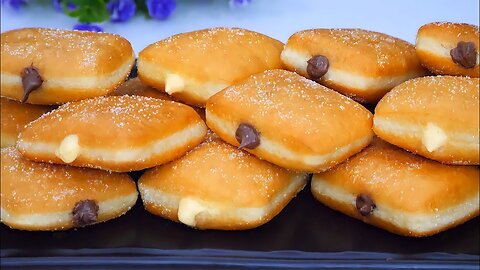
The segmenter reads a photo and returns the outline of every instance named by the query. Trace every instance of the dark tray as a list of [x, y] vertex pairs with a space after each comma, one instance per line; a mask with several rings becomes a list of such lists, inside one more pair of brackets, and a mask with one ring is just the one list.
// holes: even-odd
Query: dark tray
[[79, 229], [62, 232], [32, 232], [13, 230], [4, 225], [0, 226], [2, 268], [35, 269], [64, 269], [68, 267], [94, 269], [124, 268], [149, 269], [154, 266], [181, 269], [199, 268], [218, 269], [226, 267], [237, 268], [262, 268], [266, 269], [291, 268], [323, 268], [336, 269], [353, 268], [398, 269], [402, 268], [437, 269], [479, 269], [479, 235], [480, 230], [478, 217], [458, 227], [431, 237], [423, 238], [408, 238], [395, 235], [368, 225], [325, 207], [314, 199], [308, 185], [281, 213], [270, 222], [256, 229], [244, 231], [199, 231], [155, 216], [145, 211], [140, 200], [133, 209], [120, 218], [101, 224]]

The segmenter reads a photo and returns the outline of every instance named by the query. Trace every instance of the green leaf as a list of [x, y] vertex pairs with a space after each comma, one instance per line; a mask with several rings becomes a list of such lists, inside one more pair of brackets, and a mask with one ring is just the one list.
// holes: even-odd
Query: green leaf
[[147, 18], [150, 18], [148, 11], [147, 4], [146, 6], [146, 1], [144, 0], [135, 0], [136, 5], [137, 7], [137, 11], [139, 11], [143, 13]]
[[[89, 22], [102, 22], [109, 19], [110, 15], [106, 8], [106, 0], [62, 0], [62, 5], [65, 13], [69, 16], [78, 18], [79, 21], [84, 23]], [[66, 6], [68, 1], [78, 6], [74, 11], [69, 11]]]

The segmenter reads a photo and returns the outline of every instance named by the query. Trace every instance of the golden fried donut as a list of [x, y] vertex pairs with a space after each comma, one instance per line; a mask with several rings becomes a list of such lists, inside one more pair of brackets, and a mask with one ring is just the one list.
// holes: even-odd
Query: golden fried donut
[[271, 70], [252, 76], [240, 84], [227, 88], [209, 99], [206, 110], [207, 125], [224, 140], [276, 165], [289, 169], [311, 172], [317, 172], [326, 170], [356, 153], [369, 144], [373, 135], [371, 127], [373, 118], [370, 112], [358, 103], [336, 92], [292, 72], [281, 70]]
[[133, 50], [129, 42], [118, 35], [102, 33], [40, 28], [26, 28], [1, 33], [1, 95], [16, 100], [36, 104], [59, 104], [108, 94], [124, 81], [129, 74], [135, 58]]
[[217, 139], [211, 138], [179, 159], [167, 164], [148, 170], [139, 180], [138, 186], [145, 208], [153, 214], [200, 229], [240, 230], [254, 228], [267, 222], [279, 213], [288, 203], [306, 184], [307, 174], [291, 172], [259, 159]]
[[226, 87], [239, 82], [251, 75], [270, 69], [281, 68], [280, 54], [283, 48], [283, 43], [261, 34], [244, 29], [234, 28], [213, 28], [179, 34], [152, 44], [140, 52], [138, 59], [138, 76], [146, 84], [161, 90], [188, 104], [204, 107], [208, 98]]
[[375, 110], [374, 123], [374, 132], [383, 139], [393, 144], [428, 158], [449, 164], [479, 164], [479, 108], [479, 78], [443, 76], [429, 76], [408, 81], [398, 86], [386, 95], [378, 104]]
[[99, 97], [65, 104], [26, 126], [19, 136], [17, 147], [22, 154], [31, 159], [39, 161], [116, 171], [128, 171], [139, 170], [159, 165], [179, 157], [202, 141], [207, 131], [205, 124], [193, 109], [188, 106], [174, 102], [139, 96], [112, 96], [110, 97]]
[[327, 172], [314, 175], [311, 184], [312, 193], [318, 200], [330, 207], [350, 216], [397, 234], [416, 237], [432, 235], [463, 223], [479, 214], [479, 168], [474, 166], [456, 166], [446, 165], [414, 155], [392, 145], [376, 139], [371, 145], [358, 154]]
[[2, 97], [0, 106], [1, 110], [1, 147], [14, 146], [17, 140], [19, 132], [23, 129], [25, 125], [38, 118], [45, 113], [49, 111], [52, 107], [46, 106], [28, 104], [24, 104], [11, 100]]
[[424, 66], [434, 73], [438, 74], [476, 77], [480, 77], [480, 72], [479, 65], [480, 61], [479, 38], [479, 27], [474, 25], [460, 23], [440, 22], [425, 24], [420, 28], [417, 34], [416, 45], [417, 54], [423, 66]]
[[361, 102], [375, 103], [387, 92], [395, 86], [409, 79], [423, 75], [425, 71], [420, 64], [413, 45], [400, 39], [385, 34], [358, 29], [314, 29], [297, 32], [289, 38], [281, 56], [283, 62], [289, 70], [294, 71]]
[[109, 220], [124, 214], [135, 204], [138, 195], [134, 181], [126, 174], [112, 173], [104, 171], [44, 163], [33, 162], [21, 156], [19, 152], [13, 147], [1, 149], [1, 222], [15, 229], [30, 230], [64, 230], [75, 227], [80, 227]]

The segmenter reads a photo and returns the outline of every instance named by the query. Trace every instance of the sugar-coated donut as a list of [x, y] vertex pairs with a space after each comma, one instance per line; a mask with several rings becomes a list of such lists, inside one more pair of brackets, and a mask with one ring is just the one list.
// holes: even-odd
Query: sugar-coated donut
[[264, 161], [258, 159], [252, 155], [214, 138], [211, 138], [179, 159], [167, 164], [148, 170], [139, 180], [138, 187], [146, 209], [156, 215], [200, 229], [240, 230], [254, 228], [267, 222], [277, 215], [294, 196], [305, 186], [308, 174], [291, 172]]
[[205, 124], [195, 111], [186, 105], [170, 101], [138, 96], [112, 96], [83, 100], [78, 102], [68, 103], [32, 122], [20, 133], [17, 147], [22, 154], [33, 160], [116, 171], [128, 171], [139, 170], [159, 165], [179, 157], [202, 141], [207, 131]]
[[361, 105], [347, 97], [292, 72], [281, 70], [271, 70], [252, 76], [240, 84], [225, 89], [208, 100], [206, 111], [207, 125], [225, 141], [248, 151], [259, 157], [282, 167], [301, 171], [314, 172], [324, 171], [346, 159], [368, 145], [372, 138], [372, 114]]
[[14, 146], [17, 140], [19, 132], [23, 129], [25, 125], [38, 118], [45, 113], [52, 109], [52, 107], [46, 106], [28, 104], [22, 103], [7, 99], [2, 97], [0, 106], [1, 110], [1, 147]]
[[36, 104], [59, 104], [108, 94], [126, 79], [132, 67], [135, 57], [132, 47], [126, 39], [114, 34], [40, 28], [26, 28], [1, 33], [1, 95], [16, 100]]
[[142, 83], [139, 78], [133, 78], [128, 80], [121, 84], [118, 88], [113, 91], [110, 95], [114, 96], [133, 95], [142, 96], [160, 99], [168, 101], [174, 101], [172, 97], [166, 93], [155, 89]]
[[374, 132], [383, 139], [393, 144], [428, 158], [449, 164], [478, 165], [480, 152], [479, 127], [479, 78], [444, 76], [429, 76], [408, 81], [398, 86], [386, 95], [376, 106], [374, 120]]
[[401, 149], [375, 138], [371, 145], [358, 154], [327, 172], [313, 175], [311, 186], [312, 192], [317, 199], [328, 206], [355, 218], [397, 234], [416, 237], [432, 235], [463, 223], [479, 214], [479, 168], [475, 166], [456, 166], [446, 165], [411, 154]]
[[385, 34], [358, 29], [314, 29], [297, 32], [289, 38], [281, 56], [283, 62], [289, 70], [294, 71], [306, 77], [314, 80], [341, 93], [349, 96], [361, 102], [375, 103], [387, 92], [395, 86], [409, 79], [423, 75], [425, 72], [418, 59], [413, 45], [405, 41]]
[[152, 44], [140, 52], [138, 59], [138, 70], [139, 78], [145, 83], [158, 89], [163, 90], [178, 99], [189, 104], [204, 107], [208, 98], [226, 87], [239, 82], [251, 75], [269, 69], [282, 68], [280, 54], [283, 48], [283, 43], [259, 33], [237, 28], [213, 28], [179, 34]]
[[35, 162], [26, 159], [13, 147], [1, 149], [1, 222], [15, 229], [30, 230], [34, 231], [41, 230], [64, 230], [75, 227], [80, 227], [109, 220], [124, 214], [135, 204], [138, 196], [135, 183], [127, 174], [114, 173], [98, 170]]
[[461, 23], [441, 22], [436, 22], [423, 25], [418, 31], [416, 41], [416, 48], [417, 54], [422, 64], [427, 68], [434, 73], [444, 75], [454, 75], [461, 76], [480, 77], [480, 70], [479, 65], [480, 61], [479, 38], [480, 40], [479, 30], [479, 26]]

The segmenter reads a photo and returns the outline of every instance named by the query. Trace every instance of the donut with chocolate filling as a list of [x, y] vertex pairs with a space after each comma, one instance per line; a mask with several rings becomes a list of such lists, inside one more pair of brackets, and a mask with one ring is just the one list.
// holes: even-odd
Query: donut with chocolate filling
[[110, 220], [126, 213], [136, 202], [138, 195], [134, 181], [126, 174], [108, 172], [99, 170], [35, 162], [25, 158], [13, 147], [1, 149], [1, 222], [12, 228], [24, 230], [39, 231], [65, 230], [76, 227], [81, 227]]
[[461, 76], [480, 77], [480, 58], [479, 41], [480, 37], [479, 32], [479, 26], [461, 23], [441, 22], [434, 22], [422, 26], [418, 31], [416, 41], [416, 48], [417, 54], [423, 66], [427, 68], [435, 74]]
[[459, 166], [445, 165], [413, 154], [375, 138], [373, 144], [361, 152], [327, 172], [313, 175], [311, 186], [311, 190], [316, 199], [328, 206], [345, 214], [394, 233], [414, 237], [429, 236], [459, 225], [479, 215], [479, 168], [475, 166]]

